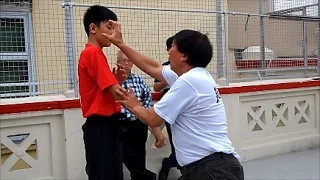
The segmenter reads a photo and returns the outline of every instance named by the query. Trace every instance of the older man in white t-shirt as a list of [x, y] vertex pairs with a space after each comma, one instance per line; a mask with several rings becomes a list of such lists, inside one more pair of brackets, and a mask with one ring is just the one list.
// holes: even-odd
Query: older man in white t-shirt
[[146, 124], [152, 127], [157, 127], [166, 122], [170, 123], [172, 131], [173, 141], [176, 151], [177, 160], [182, 169], [182, 180], [214, 180], [218, 179], [233, 180], [244, 180], [243, 168], [239, 161], [239, 155], [236, 153], [232, 144], [228, 137], [226, 113], [223, 102], [218, 92], [216, 83], [209, 72], [205, 69], [211, 60], [212, 56], [212, 46], [207, 36], [199, 32], [191, 30], [184, 30], [177, 33], [174, 37], [172, 47], [168, 53], [169, 54], [170, 66], [164, 67], [156, 61], [149, 58], [134, 50], [123, 42], [120, 30], [120, 24], [116, 22], [112, 22], [115, 31], [111, 35], [103, 34], [106, 38], [122, 50], [132, 61], [137, 67], [151, 76], [161, 81], [166, 81], [171, 88], [160, 101], [155, 104], [153, 108], [145, 109], [136, 98], [131, 90], [129, 92], [123, 89], [116, 91], [122, 96], [123, 100], [118, 100], [119, 103], [124, 106], [138, 117]]

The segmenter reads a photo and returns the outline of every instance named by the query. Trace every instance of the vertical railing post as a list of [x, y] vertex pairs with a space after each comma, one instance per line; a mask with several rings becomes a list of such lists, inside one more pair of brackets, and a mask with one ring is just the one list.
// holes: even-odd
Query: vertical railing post
[[[320, 22], [318, 22], [318, 33], [317, 31], [318, 35], [318, 45], [317, 60], [317, 67], [319, 77], [320, 75]], [[320, 19], [320, 2], [318, 2], [318, 16]]]
[[229, 53], [229, 45], [228, 40], [229, 42], [228, 35], [228, 13], [225, 13], [224, 11], [224, 21], [225, 37], [225, 51], [224, 49], [225, 55], [225, 72], [226, 86], [228, 86], [230, 82], [229, 75], [229, 55], [228, 57]]
[[[218, 12], [216, 15], [216, 38], [217, 44], [216, 42], [217, 47], [215, 48], [217, 48], [216, 53], [217, 51], [217, 78], [222, 78], [224, 74], [223, 71], [223, 62], [224, 64], [223, 57], [223, 51], [224, 53], [223, 46], [223, 38], [222, 31], [223, 33], [222, 22], [222, 15], [221, 13], [222, 9], [222, 5], [221, 0], [216, 0], [216, 11]], [[225, 50], [227, 50], [226, 48]]]
[[67, 62], [68, 76], [67, 74], [68, 89], [74, 89], [74, 93], [75, 97], [78, 97], [78, 83], [77, 68], [76, 53], [74, 27], [73, 6], [72, 0], [64, 0], [64, 2], [62, 5], [63, 8], [65, 8], [65, 18], [66, 42]]
[[[306, 21], [303, 21], [303, 50], [304, 66], [304, 74], [307, 74], [308, 72], [308, 41], [307, 26]], [[307, 10], [305, 6], [303, 9], [303, 16], [306, 16], [307, 14]]]
[[261, 72], [262, 76], [265, 76], [266, 63], [265, 60], [265, 42], [264, 25], [264, 17], [262, 16], [263, 12], [263, 0], [259, 0], [259, 12], [260, 18], [259, 16], [260, 26], [260, 52], [261, 68], [262, 71]]

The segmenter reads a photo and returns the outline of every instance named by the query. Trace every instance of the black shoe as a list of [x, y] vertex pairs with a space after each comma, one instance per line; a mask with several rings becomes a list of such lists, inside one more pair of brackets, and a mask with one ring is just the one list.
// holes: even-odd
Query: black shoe
[[137, 174], [139, 175], [135, 174], [131, 175], [131, 180], [157, 180], [157, 175], [154, 173], [148, 170], [145, 170], [147, 171]]

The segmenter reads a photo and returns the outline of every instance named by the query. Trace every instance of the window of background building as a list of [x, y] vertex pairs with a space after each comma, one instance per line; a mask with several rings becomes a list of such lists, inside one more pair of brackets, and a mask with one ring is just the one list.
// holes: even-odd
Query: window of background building
[[[36, 95], [36, 85], [34, 79], [35, 76], [33, 59], [31, 46], [32, 48], [31, 23], [31, 12], [26, 12], [26, 7], [20, 7], [16, 5], [17, 1], [1, 1], [0, 26], [0, 90], [1, 98], [7, 98], [26, 97]], [[19, 1], [20, 3], [25, 1]]]

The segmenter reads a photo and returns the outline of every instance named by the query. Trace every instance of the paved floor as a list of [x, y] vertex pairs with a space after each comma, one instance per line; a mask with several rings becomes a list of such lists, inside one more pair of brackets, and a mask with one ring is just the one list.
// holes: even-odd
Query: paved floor
[[[320, 148], [310, 149], [298, 152], [294, 152], [282, 155], [270, 157], [244, 162], [242, 163], [244, 167], [245, 175], [245, 180], [319, 180], [320, 178], [319, 171], [320, 173]], [[159, 171], [162, 159], [156, 157], [165, 157], [164, 151], [158, 151], [156, 149], [148, 153], [148, 166], [151, 171], [155, 172]], [[168, 180], [175, 180], [180, 177], [180, 173], [176, 169], [172, 169]], [[130, 180], [128, 171], [126, 169], [125, 174], [126, 180]]]

